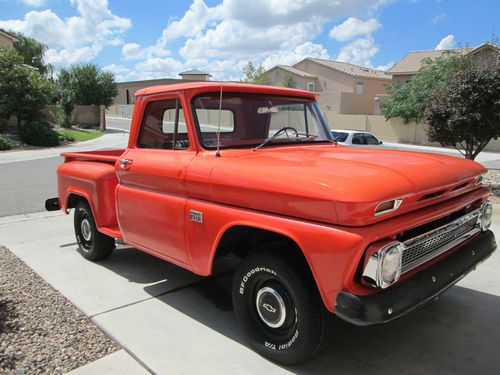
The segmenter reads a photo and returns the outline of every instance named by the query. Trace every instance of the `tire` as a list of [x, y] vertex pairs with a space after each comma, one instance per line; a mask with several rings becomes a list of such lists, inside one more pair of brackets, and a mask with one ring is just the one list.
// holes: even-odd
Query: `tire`
[[248, 337], [253, 348], [262, 355], [282, 364], [290, 365], [302, 362], [315, 355], [328, 341], [333, 320], [333, 314], [326, 310], [312, 278], [307, 269], [298, 262], [292, 262], [276, 253], [276, 249], [268, 248], [266, 252], [253, 253], [243, 260], [236, 271], [233, 283], [233, 302], [235, 314], [241, 326]]
[[82, 200], [76, 205], [74, 216], [74, 228], [78, 247], [77, 251], [85, 258], [92, 261], [95, 261], [103, 259], [109, 256], [115, 248], [115, 239], [100, 233], [97, 229], [90, 206], [87, 202]]

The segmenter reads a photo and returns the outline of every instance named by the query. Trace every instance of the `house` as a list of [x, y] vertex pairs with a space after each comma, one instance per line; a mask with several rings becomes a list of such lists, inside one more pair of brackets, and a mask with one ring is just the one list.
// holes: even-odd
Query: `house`
[[191, 81], [209, 81], [211, 76], [209, 73], [197, 70], [191, 70], [189, 71], [178, 73], [183, 78], [179, 79], [173, 78], [156, 79], [135, 81], [123, 82], [117, 83], [118, 94], [114, 100], [114, 105], [127, 105], [134, 104], [135, 100], [134, 93], [139, 90], [150, 86], [161, 85], [165, 85], [185, 82], [186, 80]]
[[2, 29], [0, 29], [0, 46], [5, 46], [12, 47], [14, 44], [15, 43], [19, 41], [19, 39], [12, 34]]
[[368, 115], [373, 114], [375, 106], [375, 98], [379, 95], [386, 94], [386, 86], [392, 82], [392, 77], [384, 71], [364, 67], [338, 61], [313, 58], [309, 57], [291, 66], [283, 65], [278, 65], [265, 72], [267, 84], [271, 85], [292, 87], [312, 91], [320, 94], [318, 102], [322, 110], [342, 114], [363, 114]]
[[473, 48], [468, 47], [443, 50], [418, 51], [410, 52], [391, 68], [387, 71], [393, 76], [393, 83], [405, 83], [409, 81], [413, 75], [417, 74], [421, 68], [426, 58], [434, 59], [438, 58], [449, 52], [454, 52], [465, 55], [470, 55], [477, 64], [486, 65], [499, 58], [500, 54], [500, 46], [487, 42], [477, 47]]
[[211, 74], [198, 70], [189, 70], [178, 74], [181, 76], [182, 80], [199, 81], [209, 81], [211, 77]]

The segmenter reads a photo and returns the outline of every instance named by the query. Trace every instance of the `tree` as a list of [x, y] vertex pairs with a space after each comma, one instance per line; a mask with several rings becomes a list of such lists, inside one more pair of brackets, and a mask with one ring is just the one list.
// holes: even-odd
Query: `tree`
[[82, 105], [102, 105], [109, 107], [112, 103], [118, 92], [113, 73], [101, 70], [96, 64], [86, 64], [84, 65], [75, 65], [67, 69], [62, 69], [59, 75], [58, 82], [59, 87], [62, 93], [65, 89], [74, 93], [74, 103]]
[[386, 119], [397, 117], [401, 117], [405, 123], [414, 122], [422, 122], [426, 106], [432, 96], [434, 90], [443, 87], [451, 76], [452, 76], [464, 66], [469, 58], [454, 52], [447, 52], [441, 57], [434, 59], [425, 59], [422, 67], [418, 74], [412, 77], [411, 80], [404, 84], [393, 84], [388, 89], [390, 97], [381, 103], [381, 110]]
[[446, 84], [436, 89], [428, 102], [425, 117], [429, 125], [428, 135], [430, 140], [439, 142], [445, 146], [452, 146], [458, 149], [469, 159], [474, 159], [481, 152], [491, 139], [500, 137], [500, 63], [496, 63], [482, 68], [470, 63], [464, 65], [462, 69], [449, 79]]
[[243, 82], [258, 84], [265, 84], [266, 82], [265, 69], [261, 66], [256, 67], [250, 60], [245, 66], [243, 69], [245, 76], [243, 79]]
[[53, 69], [52, 65], [44, 62], [44, 56], [48, 48], [45, 44], [41, 43], [35, 39], [26, 36], [21, 33], [12, 33], [20, 40], [14, 44], [14, 48], [18, 53], [22, 57], [23, 63], [34, 67], [38, 69], [41, 74], [46, 75], [52, 75]]
[[297, 82], [291, 77], [293, 76], [287, 75], [283, 80], [282, 84], [283, 84], [284, 87], [291, 88], [296, 88], [297, 84]]
[[23, 58], [14, 49], [10, 48], [0, 47], [0, 120], [7, 121], [12, 116], [16, 116], [19, 128], [23, 121], [36, 120], [42, 118], [41, 109], [52, 101], [55, 92], [55, 88], [53, 83], [39, 72], [36, 68], [23, 64]]

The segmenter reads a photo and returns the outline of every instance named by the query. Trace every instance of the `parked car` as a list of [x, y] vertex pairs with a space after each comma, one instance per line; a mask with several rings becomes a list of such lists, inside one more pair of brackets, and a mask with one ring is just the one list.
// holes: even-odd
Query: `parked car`
[[372, 133], [368, 132], [353, 130], [336, 129], [331, 131], [334, 139], [337, 142], [344, 145], [355, 146], [377, 146], [382, 145], [383, 142], [378, 140]]
[[91, 262], [104, 259], [113, 252], [117, 240], [203, 276], [212, 275], [216, 260], [229, 256], [241, 260], [234, 274], [232, 294], [235, 315], [256, 351], [280, 363], [293, 364], [315, 355], [325, 344], [331, 333], [333, 315], [358, 326], [389, 322], [432, 300], [460, 280], [494, 252], [496, 245], [494, 235], [489, 229], [492, 218], [492, 205], [487, 200], [490, 192], [480, 181], [486, 169], [472, 161], [449, 156], [370, 148], [358, 149], [338, 146], [317, 105], [315, 93], [285, 88], [232, 83], [198, 82], [145, 88], [137, 92], [127, 149], [64, 153], [64, 163], [57, 169], [59, 197], [46, 200], [47, 210], [74, 210], [74, 227], [79, 253]]

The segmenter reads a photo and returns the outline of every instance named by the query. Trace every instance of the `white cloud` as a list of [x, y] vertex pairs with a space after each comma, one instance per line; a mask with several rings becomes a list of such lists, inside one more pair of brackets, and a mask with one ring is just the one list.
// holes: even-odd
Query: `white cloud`
[[270, 55], [263, 61], [263, 65], [266, 69], [270, 69], [276, 65], [292, 65], [302, 60], [307, 57], [312, 57], [324, 59], [329, 59], [329, 55], [327, 51], [323, 46], [319, 44], [315, 44], [311, 42], [307, 42], [303, 44], [298, 46], [294, 50], [290, 51], [283, 50], [277, 52]]
[[379, 65], [376, 67], [374, 68], [377, 70], [387, 71], [388, 70], [393, 66], [394, 66], [394, 62], [392, 61], [386, 64]]
[[450, 49], [455, 47], [455, 39], [454, 35], [450, 35], [452, 34], [448, 35], [442, 39], [441, 40], [435, 48], [435, 50], [445, 50]]
[[[364, 40], [371, 40], [371, 34], [381, 26], [376, 19], [368, 17], [375, 9], [394, 0], [255, 0], [251, 1], [231, 0], [223, 0], [221, 4], [211, 7], [202, 0], [193, 0], [188, 10], [178, 19], [169, 21], [156, 43], [149, 46], [141, 46], [135, 43], [126, 43], [122, 49], [123, 60], [138, 60], [142, 62], [134, 66], [138, 78], [145, 75], [166, 77], [174, 68], [179, 67], [179, 71], [194, 68], [205, 70], [213, 74], [213, 80], [241, 78], [243, 65], [250, 61], [268, 68], [276, 64], [293, 64], [308, 56], [323, 58], [330, 58], [324, 45], [312, 42], [323, 30], [324, 25], [333, 19], [350, 17], [334, 35], [344, 40], [363, 36]], [[168, 47], [174, 39], [184, 41], [177, 59], [169, 53]], [[137, 67], [148, 70], [148, 74], [138, 71]], [[352, 59], [346, 51], [341, 55]], [[357, 30], [347, 30], [349, 25]], [[359, 21], [359, 17], [368, 21]]]
[[44, 0], [18, 0], [23, 4], [32, 7], [36, 7], [34, 8], [40, 7], [44, 5], [45, 5], [46, 1]]
[[104, 46], [122, 44], [121, 36], [131, 27], [131, 21], [127, 18], [123, 18], [115, 15], [109, 10], [107, 0], [70, 0], [71, 5], [75, 7], [80, 15], [62, 19], [50, 10], [36, 11], [31, 11], [25, 14], [24, 19], [0, 21], [0, 28], [21, 32], [33, 37], [49, 46], [47, 54], [47, 61], [57, 66], [64, 66], [76, 63], [90, 61], [98, 55]]
[[368, 67], [372, 67], [371, 59], [378, 52], [378, 48], [375, 43], [372, 37], [363, 38], [357, 39], [353, 42], [341, 48], [340, 52], [337, 58], [340, 61], [346, 62], [357, 65]]
[[377, 19], [373, 18], [366, 21], [362, 21], [354, 17], [350, 17], [342, 23], [332, 28], [329, 33], [329, 36], [339, 41], [347, 41], [359, 36], [363, 36], [370, 35], [375, 31], [379, 29], [381, 25]]

